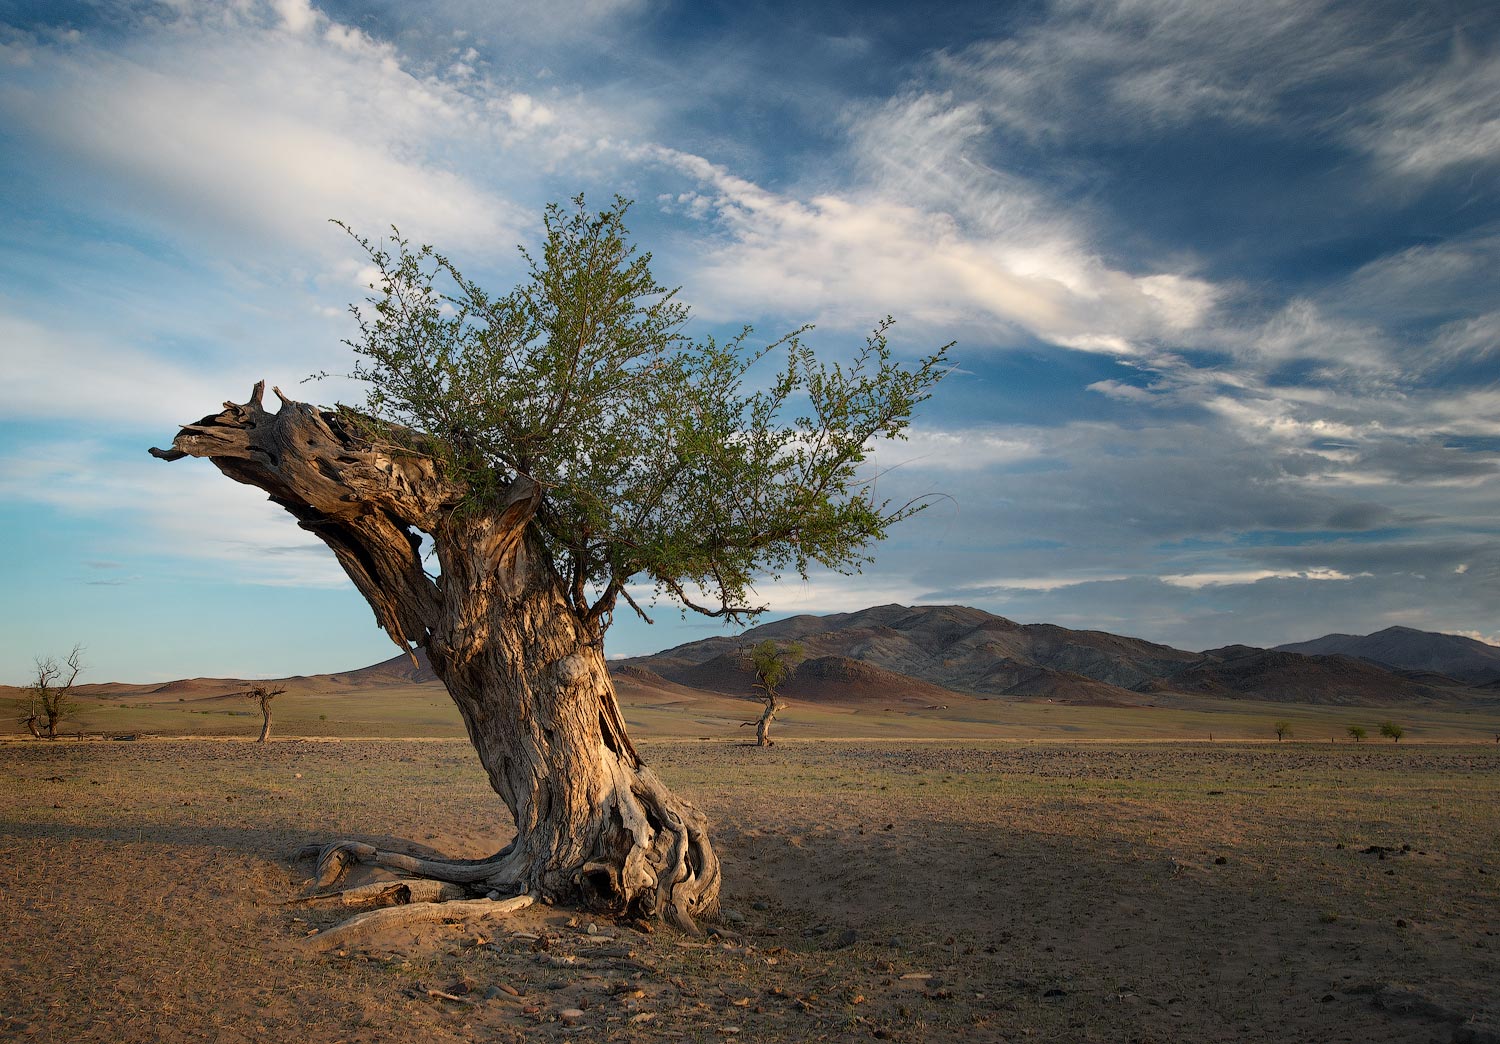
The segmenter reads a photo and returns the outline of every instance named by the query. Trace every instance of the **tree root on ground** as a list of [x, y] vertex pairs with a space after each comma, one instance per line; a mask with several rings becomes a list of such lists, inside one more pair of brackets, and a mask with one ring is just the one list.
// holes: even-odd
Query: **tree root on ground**
[[320, 907], [362, 907], [373, 908], [420, 903], [443, 902], [469, 897], [469, 891], [461, 885], [425, 879], [376, 882], [333, 892], [307, 896], [289, 901], [288, 905], [304, 905]]
[[533, 895], [523, 894], [500, 900], [480, 899], [443, 902], [420, 902], [374, 910], [359, 914], [332, 928], [306, 938], [303, 946], [319, 952], [363, 944], [380, 933], [394, 928], [451, 921], [476, 919], [481, 920], [510, 915], [531, 905], [535, 901]]
[[475, 860], [463, 860], [419, 857], [377, 849], [372, 845], [355, 841], [339, 841], [327, 845], [311, 844], [303, 847], [295, 854], [297, 859], [317, 858], [316, 883], [319, 888], [331, 887], [342, 879], [351, 864], [372, 865], [405, 872], [435, 881], [463, 885], [489, 884], [491, 888], [504, 887], [513, 849], [509, 846], [492, 856]]

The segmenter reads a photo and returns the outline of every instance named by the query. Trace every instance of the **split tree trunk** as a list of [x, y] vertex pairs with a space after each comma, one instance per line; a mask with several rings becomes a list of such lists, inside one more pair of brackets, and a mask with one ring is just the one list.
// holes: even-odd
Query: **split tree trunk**
[[260, 700], [260, 705], [263, 715], [263, 727], [257, 742], [262, 743], [268, 742], [271, 729], [272, 719], [272, 713], [269, 699], [262, 697]]
[[[412, 655], [412, 643], [425, 647], [432, 667], [453, 697], [492, 786], [515, 818], [516, 838], [496, 856], [480, 860], [421, 859], [352, 842], [326, 847], [319, 871], [326, 879], [348, 860], [370, 862], [481, 889], [525, 893], [612, 914], [665, 918], [685, 928], [717, 908], [719, 869], [702, 813], [675, 795], [645, 766], [628, 738], [603, 657], [602, 632], [585, 625], [569, 607], [560, 581], [532, 524], [543, 493], [529, 478], [517, 476], [503, 494], [480, 507], [464, 503], [468, 488], [440, 474], [422, 434], [404, 431], [402, 448], [370, 442], [345, 417], [284, 398], [275, 415], [262, 408], [263, 384], [257, 384], [250, 400], [180, 430], [170, 451], [151, 450], [165, 460], [205, 456], [230, 478], [262, 489], [330, 547], [395, 643]], [[431, 535], [441, 574], [432, 578], [423, 570], [420, 533]]]

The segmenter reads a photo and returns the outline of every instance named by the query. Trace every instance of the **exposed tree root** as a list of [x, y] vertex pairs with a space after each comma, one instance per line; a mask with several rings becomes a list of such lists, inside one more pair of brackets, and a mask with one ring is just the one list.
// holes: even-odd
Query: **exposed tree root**
[[373, 908], [420, 903], [444, 902], [469, 897], [469, 891], [461, 885], [425, 879], [377, 882], [330, 893], [318, 894], [291, 900], [289, 905], [361, 907]]
[[445, 902], [419, 902], [369, 911], [358, 915], [328, 930], [306, 938], [303, 945], [318, 952], [361, 945], [380, 933], [395, 928], [448, 921], [488, 919], [512, 914], [531, 905], [535, 901], [533, 895], [523, 894], [502, 900], [477, 899]]
[[366, 843], [354, 841], [339, 841], [324, 845], [313, 844], [305, 846], [295, 854], [298, 859], [317, 858], [316, 885], [320, 888], [328, 888], [340, 881], [352, 864], [372, 865], [401, 871], [435, 881], [456, 884], [487, 884], [493, 887], [514, 886], [513, 875], [509, 872], [514, 851], [510, 845], [493, 856], [475, 860], [460, 860], [418, 857], [379, 849]]
[[691, 804], [678, 798], [645, 766], [611, 758], [604, 762], [614, 778], [611, 797], [595, 808], [593, 822], [578, 824], [577, 833], [591, 838], [584, 850], [593, 849], [584, 862], [561, 862], [555, 855], [566, 846], [543, 830], [527, 834], [489, 858], [465, 860], [420, 857], [381, 849], [365, 842], [346, 840], [324, 845], [307, 845], [297, 852], [297, 858], [316, 859], [316, 887], [333, 888], [354, 864], [378, 866], [432, 881], [466, 888], [469, 895], [527, 893], [561, 905], [576, 905], [600, 915], [650, 920], [658, 916], [688, 934], [701, 934], [695, 919], [715, 916], [721, 869], [708, 837], [706, 818]]

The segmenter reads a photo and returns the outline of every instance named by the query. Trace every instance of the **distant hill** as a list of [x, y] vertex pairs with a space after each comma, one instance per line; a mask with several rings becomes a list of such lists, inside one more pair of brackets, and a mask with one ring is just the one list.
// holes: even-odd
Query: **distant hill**
[[[879, 706], [941, 706], [972, 701], [975, 697], [839, 654], [805, 658], [778, 689], [784, 697], [800, 701]], [[640, 672], [693, 689], [745, 698], [761, 698], [753, 673], [737, 647], [701, 663], [658, 663], [671, 674], [666, 675], [643, 665], [641, 660], [616, 662], [610, 666], [618, 684], [621, 677]]]
[[[925, 692], [930, 687], [983, 697], [1004, 697], [1099, 705], [1137, 705], [1175, 694], [1307, 703], [1389, 705], [1409, 701], [1458, 701], [1493, 698], [1494, 690], [1482, 691], [1433, 671], [1397, 670], [1345, 655], [1322, 655], [1236, 646], [1196, 653], [1100, 631], [1073, 630], [1049, 624], [1020, 624], [970, 607], [885, 605], [852, 613], [796, 617], [753, 628], [736, 637], [716, 637], [627, 661], [681, 685], [734, 695], [751, 695], [750, 677], [742, 662], [744, 648], [764, 639], [800, 642], [811, 662], [827, 656], [867, 664], [891, 672], [884, 682], [894, 691]], [[832, 686], [799, 674], [796, 683], [805, 693], [801, 699], [850, 700]]]
[[[328, 684], [355, 687], [380, 687], [392, 685], [408, 685], [437, 684], [438, 680], [431, 667], [425, 650], [420, 648], [415, 651], [417, 664], [413, 664], [411, 657], [401, 654], [367, 667], [337, 674], [314, 676], [319, 681], [326, 679]], [[312, 679], [288, 679], [294, 681]]]
[[[736, 637], [716, 637], [630, 660], [681, 684], [734, 695], [752, 696], [751, 677], [742, 660], [743, 649], [765, 639], [800, 642], [807, 659], [784, 689], [789, 698], [845, 703], [855, 699], [850, 663], [883, 670], [881, 684], [891, 696], [938, 702], [962, 696], [1014, 696], [1093, 704], [1145, 703], [1144, 697], [1117, 682], [1138, 683], [1156, 676], [1164, 665], [1197, 661], [1196, 655], [1099, 632], [1075, 632], [1046, 625], [1022, 625], [970, 607], [885, 605], [851, 613], [822, 616], [803, 615], [753, 628]], [[866, 674], [865, 690], [878, 690]]]
[[1241, 646], [1232, 646], [1206, 652], [1202, 662], [1159, 683], [1171, 691], [1231, 698], [1246, 697], [1279, 702], [1346, 705], [1391, 705], [1418, 700], [1444, 700], [1462, 696], [1461, 687], [1450, 678], [1434, 675], [1416, 678], [1389, 670], [1354, 657], [1338, 655], [1307, 655], [1281, 650], [1270, 650]]
[[[277, 679], [195, 678], [153, 683], [128, 683], [114, 682], [82, 684], [75, 688], [76, 695], [106, 700], [123, 699], [145, 702], [192, 702], [213, 700], [230, 695], [238, 695], [256, 686], [278, 686], [300, 694], [348, 693], [401, 686], [440, 685], [427, 660], [425, 652], [419, 649], [416, 653], [418, 663], [414, 666], [408, 656], [401, 654], [371, 666], [343, 672], [306, 676], [300, 675]], [[0, 698], [20, 698], [22, 689], [0, 685]]]
[[1021, 696], [1091, 704], [1139, 704], [1146, 699], [1133, 689], [1175, 668], [1199, 661], [1199, 655], [1103, 632], [1075, 631], [1049, 625], [1022, 625], [970, 607], [885, 605], [852, 613], [819, 616], [803, 615], [753, 628], [736, 637], [715, 637], [628, 661], [681, 684], [737, 695], [750, 695], [749, 674], [740, 661], [745, 648], [764, 639], [800, 642], [810, 663], [799, 669], [794, 685], [803, 689], [803, 698], [833, 700], [845, 699], [808, 673], [811, 662], [827, 656], [865, 664], [890, 672], [886, 682], [919, 698], [939, 698], [931, 689], [982, 696]]
[[1308, 654], [1352, 656], [1397, 669], [1435, 672], [1472, 685], [1487, 685], [1500, 681], [1500, 648], [1463, 636], [1423, 631], [1407, 627], [1394, 626], [1369, 635], [1330, 634], [1310, 641], [1280, 645], [1279, 650]]

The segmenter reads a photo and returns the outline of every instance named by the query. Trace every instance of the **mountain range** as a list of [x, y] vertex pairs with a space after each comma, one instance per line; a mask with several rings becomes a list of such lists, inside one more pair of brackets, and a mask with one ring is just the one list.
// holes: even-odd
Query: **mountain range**
[[1430, 671], [1475, 685], [1494, 685], [1500, 678], [1500, 648], [1468, 637], [1428, 632], [1401, 626], [1394, 626], [1366, 636], [1333, 634], [1309, 641], [1278, 646], [1280, 650], [1309, 655], [1338, 655], [1351, 656], [1395, 669]]
[[[1269, 649], [1239, 645], [1194, 652], [1101, 631], [1075, 630], [1049, 624], [1022, 624], [966, 606], [906, 606], [894, 604], [827, 616], [801, 615], [752, 628], [736, 636], [717, 636], [645, 656], [611, 661], [610, 668], [623, 703], [713, 694], [737, 697], [757, 696], [744, 652], [765, 639], [801, 646], [802, 660], [780, 690], [789, 700], [915, 708], [944, 707], [979, 699], [1045, 700], [1060, 703], [1131, 706], [1196, 696], [1309, 704], [1387, 706], [1413, 702], [1464, 703], [1500, 701], [1500, 648], [1459, 636], [1394, 627], [1366, 636], [1335, 634]], [[276, 683], [305, 694], [351, 692], [438, 684], [421, 651], [415, 664], [404, 655], [353, 671], [282, 679]], [[78, 686], [79, 695], [184, 700], [218, 699], [264, 682], [219, 678], [199, 678], [144, 685], [109, 683]]]
[[1141, 705], [1174, 694], [1306, 703], [1365, 705], [1482, 700], [1500, 695], [1500, 649], [1455, 636], [1401, 629], [1401, 641], [1379, 640], [1386, 632], [1364, 638], [1380, 656], [1330, 647], [1337, 635], [1303, 644], [1307, 648], [1330, 642], [1327, 652], [1314, 648], [1263, 649], [1237, 645], [1195, 653], [1102, 631], [1074, 630], [1049, 624], [1020, 624], [970, 607], [885, 605], [845, 614], [794, 617], [747, 630], [739, 636], [711, 638], [615, 663], [616, 672], [629, 669], [636, 684], [650, 677], [681, 686], [739, 696], [754, 695], [753, 678], [744, 661], [744, 649], [765, 639], [800, 645], [805, 658], [781, 691], [789, 698], [847, 700], [900, 691], [929, 702], [954, 697], [1045, 699], [1063, 703]]

